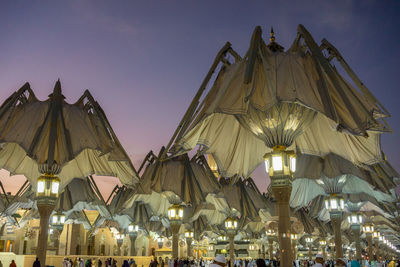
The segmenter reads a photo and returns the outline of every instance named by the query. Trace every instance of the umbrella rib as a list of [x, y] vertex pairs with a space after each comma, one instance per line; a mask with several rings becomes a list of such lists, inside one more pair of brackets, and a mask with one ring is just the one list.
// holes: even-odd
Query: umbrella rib
[[164, 159], [168, 151], [171, 147], [175, 140], [179, 140], [184, 133], [188, 129], [183, 127], [188, 125], [187, 121], [191, 121], [193, 113], [196, 109], [198, 105], [199, 101], [209, 82], [215, 70], [221, 61], [221, 57], [223, 57], [231, 46], [231, 45], [228, 41], [219, 52], [215, 58], [213, 63], [196, 94], [184, 115], [182, 119], [174, 133], [171, 138], [168, 144], [160, 157], [161, 161]]
[[111, 217], [112, 219], [113, 217], [113, 215], [110, 210], [109, 207], [105, 201], [103, 197], [98, 188], [96, 183], [91, 175], [88, 176], [88, 177], [95, 190], [102, 202], [105, 206], [108, 212]]

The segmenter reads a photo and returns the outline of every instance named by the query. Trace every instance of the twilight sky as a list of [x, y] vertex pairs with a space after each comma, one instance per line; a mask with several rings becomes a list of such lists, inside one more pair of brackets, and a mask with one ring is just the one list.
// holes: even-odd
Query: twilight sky
[[[57, 79], [61, 80], [64, 94], [68, 102], [75, 102], [85, 89], [89, 89], [105, 111], [119, 139], [137, 168], [148, 150], [158, 151], [162, 145], [166, 145], [208, 70], [218, 50], [229, 40], [235, 49], [243, 56], [247, 49], [254, 26], [261, 25], [265, 36], [273, 25], [278, 43], [288, 48], [296, 36], [297, 25], [301, 23], [308, 29], [318, 43], [324, 37], [336, 46], [359, 77], [391, 113], [393, 117], [388, 120], [395, 133], [382, 136], [383, 148], [391, 163], [400, 171], [400, 145], [399, 132], [400, 126], [399, 91], [400, 69], [398, 63], [400, 59], [400, 1], [305, 1], [249, 1], [225, 0], [179, 1], [175, 0], [155, 1], [90, 1], [16, 1], [0, 1], [0, 103], [28, 80], [39, 99], [43, 100], [50, 94]], [[0, 180], [5, 181], [6, 191], [14, 191], [23, 181], [23, 177], [8, 177], [7, 172], [0, 170]], [[117, 183], [116, 179], [98, 178], [104, 193], [108, 192]], [[255, 178], [262, 191], [266, 188], [266, 176], [262, 168], [257, 168]]]

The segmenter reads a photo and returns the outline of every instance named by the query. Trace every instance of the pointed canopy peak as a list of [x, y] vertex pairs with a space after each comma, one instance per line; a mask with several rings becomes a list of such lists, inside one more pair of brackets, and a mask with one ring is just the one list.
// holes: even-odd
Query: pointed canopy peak
[[65, 98], [62, 94], [61, 84], [60, 79], [58, 79], [54, 87], [53, 93], [48, 96], [51, 97], [62, 97], [63, 99]]
[[273, 27], [271, 27], [270, 36], [270, 42], [275, 42], [275, 39]]
[[270, 43], [268, 45], [269, 49], [274, 52], [282, 52], [284, 51], [284, 47], [283, 47], [277, 43], [275, 41], [276, 37], [275, 39], [275, 34], [273, 28], [274, 27], [271, 27], [270, 36]]

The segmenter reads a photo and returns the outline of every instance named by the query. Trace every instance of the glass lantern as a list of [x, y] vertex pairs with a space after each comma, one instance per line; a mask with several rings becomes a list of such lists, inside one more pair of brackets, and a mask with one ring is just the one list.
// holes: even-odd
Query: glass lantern
[[254, 244], [250, 244], [249, 247], [249, 251], [255, 251], [256, 249], [255, 245]]
[[268, 237], [271, 237], [276, 236], [276, 232], [272, 229], [267, 229], [269, 230], [265, 230], [267, 231], [265, 232]]
[[236, 230], [238, 226], [238, 222], [237, 219], [236, 219], [232, 217], [228, 217], [225, 221], [225, 228], [228, 230]]
[[347, 217], [348, 221], [348, 223], [354, 225], [358, 225], [362, 224], [363, 220], [362, 215], [359, 213], [353, 213]]
[[296, 234], [291, 234], [291, 240], [297, 240], [298, 239], [298, 235]]
[[366, 223], [363, 227], [363, 231], [367, 234], [373, 234], [374, 230], [374, 225], [371, 223]]
[[330, 194], [330, 196], [325, 199], [325, 208], [330, 212], [340, 212], [344, 210], [344, 201], [342, 197], [337, 195], [338, 194]]
[[380, 236], [380, 232], [378, 231], [374, 231], [372, 235], [373, 237], [374, 238], [379, 240]]
[[221, 235], [217, 237], [219, 238], [218, 239], [221, 241], [227, 241], [227, 237], [225, 235]]
[[168, 208], [168, 217], [170, 221], [181, 221], [183, 218], [183, 206], [178, 204], [175, 204]]
[[157, 238], [157, 241], [159, 249], [161, 249], [163, 247], [164, 239], [164, 238], [160, 236], [160, 237]]
[[185, 237], [188, 238], [193, 238], [194, 234], [193, 231], [189, 230], [186, 230], [185, 233]]
[[278, 147], [273, 149], [275, 150], [271, 153], [267, 153], [264, 157], [266, 172], [271, 176], [279, 176], [292, 175], [296, 170], [296, 154], [292, 151], [287, 151]]
[[37, 181], [36, 196], [39, 198], [43, 197], [56, 199], [57, 198], [59, 193], [60, 179], [57, 177], [51, 174], [45, 174], [41, 176], [40, 176]]
[[125, 237], [125, 235], [123, 234], [117, 233], [115, 236], [115, 239], [116, 237], [117, 241], [120, 241], [124, 239]]
[[305, 240], [307, 244], [311, 245], [313, 242], [313, 238], [311, 237], [306, 237]]
[[128, 230], [130, 233], [134, 233], [138, 231], [139, 230], [139, 226], [133, 223], [131, 223], [130, 225], [129, 223]]
[[52, 217], [52, 225], [57, 226], [62, 226], [65, 222], [65, 215], [63, 213], [59, 212], [55, 213]]

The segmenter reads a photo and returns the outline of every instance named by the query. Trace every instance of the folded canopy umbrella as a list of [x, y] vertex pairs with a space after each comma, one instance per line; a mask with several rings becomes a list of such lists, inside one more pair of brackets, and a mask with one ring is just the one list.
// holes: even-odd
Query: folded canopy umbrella
[[87, 90], [75, 104], [66, 103], [61, 92], [61, 84], [58, 80], [55, 86], [54, 91], [47, 100], [43, 101], [38, 100], [28, 83], [8, 98], [0, 107], [0, 166], [14, 174], [23, 174], [35, 186], [36, 180], [41, 174], [40, 169], [50, 172], [52, 168], [61, 169], [58, 175], [61, 181], [61, 188], [67, 184], [74, 178], [84, 178], [92, 174], [114, 176], [118, 177], [123, 184], [134, 185], [138, 180], [136, 172], [128, 156], [119, 142], [102, 109]]
[[186, 208], [184, 214], [185, 220], [190, 220], [192, 213], [206, 203], [206, 199], [208, 195], [218, 193], [220, 186], [205, 161], [202, 157], [195, 156], [191, 159], [186, 155], [182, 155], [177, 158], [161, 161], [157, 159], [148, 165], [145, 170], [135, 191], [125, 203], [123, 207], [128, 208], [138, 201], [146, 203], [150, 206], [154, 214], [158, 216], [168, 218], [168, 208], [173, 204], [183, 204]]
[[[197, 146], [205, 153], [212, 154], [222, 175], [229, 177], [236, 175], [248, 177], [270, 152], [279, 152], [287, 156], [292, 149], [304, 154], [324, 156], [330, 153], [336, 154], [356, 164], [373, 164], [382, 161], [379, 136], [383, 132], [390, 130], [383, 118], [390, 115], [379, 102], [359, 80], [338, 52], [330, 43], [326, 42], [321, 46], [317, 45], [310, 34], [303, 26], [299, 24], [297, 37], [290, 48], [286, 51], [274, 41], [276, 37], [272, 36], [268, 45], [263, 40], [260, 26], [255, 28], [249, 49], [243, 58], [235, 56], [235, 62], [230, 62], [224, 56], [228, 52], [226, 46], [217, 57], [210, 72], [215, 71], [219, 61], [223, 64], [219, 71], [211, 88], [202, 101], [201, 96], [210, 80], [209, 74], [192, 102], [175, 135], [174, 146], [169, 151], [174, 155], [187, 152]], [[288, 195], [290, 180], [276, 177], [272, 182], [278, 185], [272, 189], [284, 198]], [[353, 87], [337, 70], [332, 63], [332, 58], [337, 58], [357, 87]], [[289, 206], [282, 206], [280, 232], [288, 232], [288, 225], [284, 224], [289, 212]], [[282, 239], [285, 253], [290, 253], [290, 240]], [[269, 164], [270, 171], [275, 165]], [[284, 260], [291, 257], [285, 254]], [[323, 49], [327, 52], [325, 57]], [[283, 182], [287, 185], [284, 189]]]
[[[173, 151], [186, 151], [203, 144], [206, 153], [212, 153], [218, 164], [221, 174], [228, 177], [237, 174], [247, 177], [263, 159], [264, 154], [271, 151], [272, 147], [279, 144], [294, 148], [302, 153], [323, 156], [330, 153], [335, 153], [355, 163], [374, 163], [382, 160], [379, 139], [379, 133], [390, 130], [380, 119], [389, 115], [374, 97], [363, 87], [361, 93], [349, 84], [323, 55], [306, 29], [300, 25], [298, 31], [298, 36], [288, 51], [274, 51], [262, 41], [260, 28], [255, 29], [249, 50], [242, 60], [222, 67], [210, 91], [192, 117], [187, 119], [186, 126]], [[301, 37], [306, 41], [301, 44]]]
[[87, 90], [76, 103], [70, 104], [65, 101], [61, 91], [61, 83], [57, 80], [53, 92], [46, 101], [38, 100], [30, 87], [28, 83], [4, 101], [0, 108], [0, 167], [8, 170], [12, 174], [24, 174], [35, 188], [39, 177], [43, 175], [39, 184], [40, 203], [41, 225], [37, 254], [41, 262], [45, 265], [48, 219], [54, 207], [54, 201], [59, 191], [74, 178], [85, 178], [91, 174], [114, 176], [118, 177], [123, 184], [134, 185], [138, 180], [136, 172], [128, 156], [121, 145], [105, 115], [104, 111]]
[[[292, 208], [307, 206], [312, 199], [320, 195], [335, 194], [355, 194], [364, 193], [374, 198], [378, 201], [388, 203], [393, 202], [397, 199], [393, 194], [393, 190], [397, 185], [395, 180], [398, 175], [390, 166], [386, 161], [369, 166], [370, 165], [357, 166], [345, 159], [332, 153], [323, 158], [316, 156], [302, 154], [298, 156], [298, 167], [294, 175], [290, 203]], [[383, 168], [388, 168], [390, 171], [385, 172]]]
[[[125, 204], [125, 208], [130, 208], [136, 202], [143, 202], [150, 206], [153, 213], [161, 218], [168, 218], [168, 209], [173, 205], [181, 205], [184, 209], [182, 221], [191, 221], [193, 212], [206, 203], [206, 199], [208, 195], [217, 193], [220, 187], [215, 177], [212, 173], [203, 157], [196, 155], [190, 159], [186, 154], [166, 160], [162, 160], [150, 152], [142, 164], [145, 168], [144, 172], [134, 192]], [[176, 228], [175, 235], [180, 231]]]

